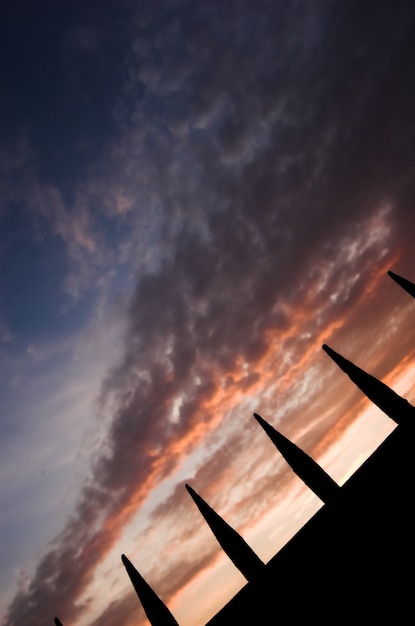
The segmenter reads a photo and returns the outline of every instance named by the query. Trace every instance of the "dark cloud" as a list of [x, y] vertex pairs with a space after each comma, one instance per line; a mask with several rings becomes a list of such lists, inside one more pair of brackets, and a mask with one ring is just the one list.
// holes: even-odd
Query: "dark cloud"
[[[8, 610], [5, 626], [38, 624], [52, 607], [70, 623], [86, 610], [78, 602], [103, 557], [153, 488], [160, 484], [220, 423], [225, 428], [226, 384], [247, 394], [271, 373], [257, 370], [270, 348], [270, 335], [281, 335], [281, 352], [301, 362], [303, 346], [284, 336], [292, 326], [305, 327], [293, 315], [308, 314], [308, 331], [318, 337], [333, 322], [353, 313], [375, 272], [402, 252], [414, 225], [410, 207], [413, 199], [414, 107], [413, 71], [415, 64], [413, 33], [415, 10], [410, 3], [307, 2], [261, 2], [147, 3], [137, 9], [123, 89], [113, 107], [119, 134], [88, 167], [90, 182], [80, 181], [74, 213], [84, 228], [72, 230], [68, 204], [43, 212], [69, 247], [77, 239], [76, 251], [87, 245], [89, 233], [98, 250], [113, 250], [112, 261], [136, 276], [128, 311], [129, 321], [124, 356], [105, 381], [103, 395], [115, 408], [104, 451], [91, 468], [91, 483], [84, 487], [72, 519], [38, 566], [28, 590], [17, 595]], [[76, 93], [101, 61], [98, 33], [82, 25], [67, 38]], [[235, 463], [247, 440], [243, 436], [219, 447], [200, 473], [204, 485], [217, 483], [225, 466]], [[258, 480], [245, 497], [243, 523], [266, 512], [275, 474]], [[213, 559], [212, 553], [183, 564], [173, 583], [163, 571], [157, 585], [170, 597]], [[131, 599], [122, 599], [111, 603], [98, 622], [108, 624], [130, 619]], [[154, 513], [156, 519], [180, 506], [184, 496], [175, 491]], [[88, 285], [105, 265], [104, 254], [85, 255], [96, 271], [88, 275]], [[113, 209], [122, 189], [125, 212]], [[88, 72], [75, 55], [87, 55]], [[378, 219], [385, 226], [371, 240]], [[115, 245], [111, 237], [115, 228], [119, 236]], [[330, 301], [330, 295], [339, 291], [337, 300]], [[65, 233], [55, 225], [65, 223]], [[349, 249], [350, 259], [340, 257]], [[346, 247], [357, 241], [359, 248]]]

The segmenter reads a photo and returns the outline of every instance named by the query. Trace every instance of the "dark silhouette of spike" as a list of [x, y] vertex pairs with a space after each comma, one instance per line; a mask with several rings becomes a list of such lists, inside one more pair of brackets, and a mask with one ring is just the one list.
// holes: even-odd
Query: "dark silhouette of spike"
[[134, 567], [127, 557], [123, 554], [121, 558], [135, 590], [149, 621], [152, 626], [178, 626], [177, 622], [169, 610], [166, 606], [150, 586]]
[[55, 626], [63, 626], [60, 620], [56, 617], [54, 618]]
[[252, 549], [240, 535], [218, 514], [188, 484], [185, 486], [222, 548], [234, 564], [248, 581], [256, 579], [263, 572], [264, 564]]
[[408, 280], [391, 271], [387, 271], [388, 274], [391, 278], [414, 298], [415, 298], [415, 284]]
[[400, 396], [385, 384], [363, 370], [325, 344], [321, 347], [349, 377], [369, 399], [389, 417], [398, 424], [407, 424], [411, 426], [415, 426], [415, 408], [405, 399]]
[[328, 503], [338, 498], [340, 487], [315, 461], [297, 446], [280, 433], [260, 416], [254, 412], [254, 417], [261, 426], [284, 457], [293, 470], [303, 481], [324, 503]]

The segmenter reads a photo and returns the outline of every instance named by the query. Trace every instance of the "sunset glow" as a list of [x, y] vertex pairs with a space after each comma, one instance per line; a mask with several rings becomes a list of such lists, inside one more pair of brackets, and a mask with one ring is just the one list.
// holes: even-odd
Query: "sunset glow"
[[120, 559], [124, 553], [169, 608], [181, 626], [202, 626], [247, 582], [222, 552], [185, 488], [186, 482], [239, 533], [266, 563], [323, 504], [300, 482], [252, 416], [255, 411], [314, 459], [341, 486], [396, 426], [367, 400], [321, 348], [325, 343], [408, 399], [415, 402], [415, 312], [413, 299], [387, 275], [389, 269], [415, 282], [414, 234], [415, 91], [413, 86], [415, 5], [408, 2], [195, 0], [111, 0], [83, 3], [22, 0], [0, 8], [4, 69], [0, 150], [1, 169], [2, 273], [0, 279], [1, 436], [2, 448], [1, 518], [1, 626], [51, 626], [56, 615], [64, 626], [142, 626], [149, 625]]

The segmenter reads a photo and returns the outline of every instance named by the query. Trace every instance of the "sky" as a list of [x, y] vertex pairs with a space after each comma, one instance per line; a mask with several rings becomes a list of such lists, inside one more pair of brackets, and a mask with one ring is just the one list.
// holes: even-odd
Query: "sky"
[[415, 5], [412, 1], [298, 0], [92, 0], [88, 2], [5, 0], [0, 7], [0, 235], [0, 420], [1, 472], [0, 495], [1, 617], [3, 626], [51, 624], [57, 615], [65, 626], [143, 626], [148, 623], [119, 557], [125, 553], [183, 626], [203, 626], [245, 582], [219, 548], [183, 485], [190, 484], [267, 562], [322, 504], [290, 470], [251, 415], [256, 411], [315, 459], [341, 485], [392, 430], [395, 425], [370, 404], [320, 348], [324, 342], [411, 400], [415, 400], [415, 333], [413, 300], [385, 274], [389, 269], [415, 282], [414, 236], [415, 232]]

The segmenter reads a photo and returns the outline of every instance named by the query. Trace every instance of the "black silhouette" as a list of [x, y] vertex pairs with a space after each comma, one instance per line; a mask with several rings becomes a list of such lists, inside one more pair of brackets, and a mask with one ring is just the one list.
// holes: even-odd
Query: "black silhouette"
[[123, 554], [121, 558], [136, 592], [143, 606], [145, 612], [150, 622], [154, 626], [178, 626], [177, 622], [169, 610], [135, 568], [126, 556]]
[[407, 279], [402, 277], [395, 273], [391, 271], [388, 271], [388, 275], [413, 297], [415, 298], [415, 284]]
[[340, 488], [334, 480], [308, 455], [275, 429], [262, 418], [258, 414], [254, 413], [254, 417], [262, 427], [293, 470], [314, 493], [325, 503], [330, 502], [338, 497]]
[[186, 488], [196, 504], [212, 531], [214, 535], [224, 551], [248, 581], [256, 579], [262, 572], [264, 564], [242, 537], [222, 518], [186, 483]]
[[[295, 472], [323, 501], [323, 506], [266, 565], [262, 562], [238, 533], [234, 530], [187, 484], [186, 487], [223, 549], [249, 581], [205, 626], [217, 626], [292, 623], [380, 623], [401, 624], [411, 622], [413, 598], [412, 570], [414, 559], [415, 516], [412, 504], [412, 496], [415, 474], [413, 429], [415, 425], [415, 408], [386, 385], [326, 345], [322, 348], [376, 406], [398, 425], [389, 436], [341, 487], [312, 459], [258, 415], [254, 416]], [[126, 557], [122, 554], [122, 561], [152, 626], [179, 626], [171, 613]], [[415, 298], [415, 285], [390, 271], [389, 275]], [[62, 626], [61, 622], [55, 617], [55, 626]]]
[[398, 424], [406, 424], [412, 427], [415, 423], [415, 408], [406, 400], [401, 397], [386, 385], [351, 362], [336, 352], [328, 346], [324, 344], [323, 349], [363, 392], [366, 396], [388, 416]]

